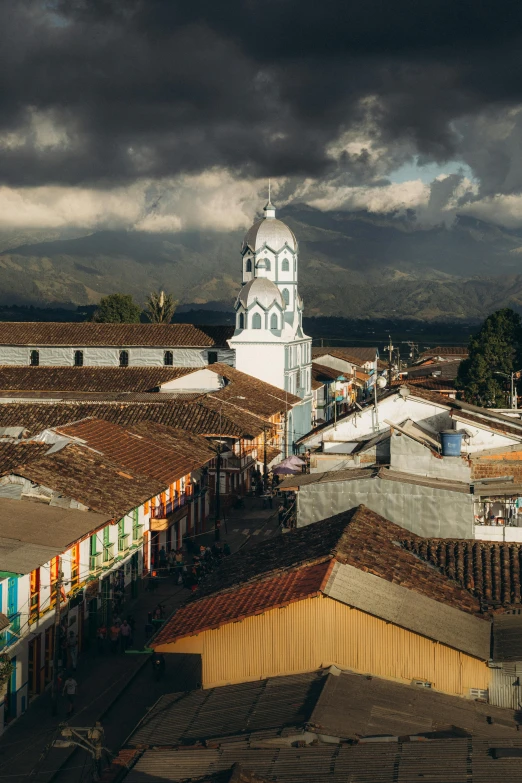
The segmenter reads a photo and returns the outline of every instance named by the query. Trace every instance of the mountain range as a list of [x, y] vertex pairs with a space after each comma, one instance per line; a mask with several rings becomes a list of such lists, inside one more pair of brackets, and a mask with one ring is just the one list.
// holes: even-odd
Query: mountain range
[[[509, 230], [469, 217], [460, 217], [450, 226], [420, 227], [414, 216], [377, 216], [362, 212], [320, 211], [305, 205], [293, 205], [279, 211], [278, 216], [290, 225], [300, 242], [300, 288], [308, 316], [341, 316], [353, 318], [410, 318], [426, 320], [481, 319], [497, 308], [509, 305], [522, 313], [522, 231]], [[164, 234], [128, 231], [72, 232], [4, 232], [0, 237], [0, 304], [83, 305], [96, 303], [102, 295], [116, 291], [130, 293], [141, 303], [148, 291], [162, 288], [173, 293], [183, 307], [231, 309], [240, 284], [240, 246], [244, 231], [224, 232], [203, 230]]]

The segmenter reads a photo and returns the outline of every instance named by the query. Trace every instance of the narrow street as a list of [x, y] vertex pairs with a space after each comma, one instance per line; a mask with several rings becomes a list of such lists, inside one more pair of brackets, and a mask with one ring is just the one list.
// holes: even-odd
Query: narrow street
[[[105, 746], [116, 753], [146, 710], [164, 693], [195, 688], [199, 681], [199, 660], [187, 655], [174, 666], [168, 662], [164, 677], [158, 682], [154, 678], [148, 654], [112, 654], [107, 650], [102, 656], [92, 647], [80, 656], [77, 671], [78, 693], [75, 713], [69, 725], [90, 726], [100, 719], [105, 730]], [[27, 711], [0, 737], [0, 779], [18, 781], [33, 775], [38, 781], [56, 780], [65, 783], [90, 780], [90, 761], [86, 751], [49, 747], [58, 737], [58, 725], [66, 720], [64, 698], [60, 698], [59, 713], [55, 718], [51, 714], [51, 695], [49, 689], [31, 703]], [[245, 508], [230, 513], [222, 527], [221, 542], [227, 541], [233, 552], [267, 539], [278, 532], [277, 510], [262, 509], [262, 501], [257, 498], [245, 498]], [[143, 590], [136, 600], [127, 602], [122, 614], [131, 612], [136, 620], [135, 647], [144, 647], [147, 615], [159, 602], [165, 605], [167, 616], [187, 599], [189, 591], [174, 584], [174, 577], [168, 577], [161, 582], [157, 590], [152, 593]], [[211, 543], [215, 538], [211, 530], [199, 538], [202, 543]]]

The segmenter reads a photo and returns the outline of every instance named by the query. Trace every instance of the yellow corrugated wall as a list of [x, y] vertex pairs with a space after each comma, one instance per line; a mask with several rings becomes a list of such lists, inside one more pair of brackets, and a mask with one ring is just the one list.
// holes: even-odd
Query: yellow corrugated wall
[[487, 689], [489, 680], [488, 668], [484, 662], [324, 596], [289, 604], [286, 608], [270, 610], [264, 614], [226, 625], [219, 629], [181, 640], [177, 644], [161, 646], [163, 650], [171, 652], [198, 652], [202, 654], [203, 684], [205, 688], [274, 676], [310, 671], [333, 664], [342, 668], [407, 682], [415, 678], [431, 681], [433, 688], [450, 694], [467, 695], [469, 687]]

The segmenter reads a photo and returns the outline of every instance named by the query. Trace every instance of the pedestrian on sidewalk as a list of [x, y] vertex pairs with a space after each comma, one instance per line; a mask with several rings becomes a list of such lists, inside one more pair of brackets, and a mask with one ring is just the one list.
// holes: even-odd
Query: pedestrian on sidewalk
[[167, 553], [164, 546], [162, 546], [159, 552], [159, 567], [160, 571], [165, 571], [167, 567]]
[[67, 709], [67, 714], [68, 716], [72, 714], [74, 710], [74, 705], [78, 687], [76, 680], [70, 675], [69, 675], [64, 684], [62, 695], [66, 695], [68, 704]]
[[125, 619], [120, 627], [120, 635], [121, 649], [124, 653], [130, 646], [131, 639], [132, 633], [132, 629], [129, 623]]
[[97, 641], [97, 650], [99, 654], [104, 654], [106, 645], [107, 633], [107, 629], [104, 623], [98, 627], [96, 635]]
[[111, 651], [113, 654], [117, 653], [118, 649], [120, 633], [120, 626], [115, 623], [113, 623], [110, 629], [109, 635], [110, 637]]
[[78, 640], [77, 635], [74, 630], [70, 630], [69, 635], [67, 641], [67, 649], [71, 667], [75, 671], [77, 667], [78, 647]]

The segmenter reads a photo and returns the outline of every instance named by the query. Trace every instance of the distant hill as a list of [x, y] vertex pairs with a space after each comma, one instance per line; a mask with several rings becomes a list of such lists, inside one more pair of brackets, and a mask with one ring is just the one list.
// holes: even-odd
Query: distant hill
[[[478, 220], [460, 217], [453, 226], [421, 229], [412, 217], [376, 216], [364, 213], [324, 212], [302, 205], [295, 205], [279, 211], [300, 239], [300, 286], [308, 316], [341, 316], [355, 318], [410, 318], [426, 320], [480, 319], [498, 307], [511, 306], [522, 312], [522, 232], [506, 230]], [[182, 304], [219, 310], [230, 308], [239, 289], [240, 271], [239, 247], [244, 232], [187, 231], [174, 234], [152, 234], [140, 232], [105, 231], [83, 236], [59, 236], [53, 231], [39, 237], [35, 232], [0, 236], [0, 304], [87, 305], [96, 303], [102, 295], [116, 291], [131, 293], [141, 302], [148, 291], [161, 287], [173, 292]]]

